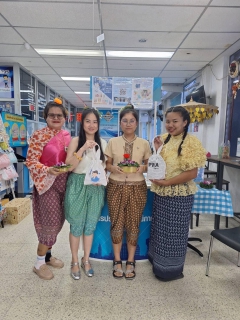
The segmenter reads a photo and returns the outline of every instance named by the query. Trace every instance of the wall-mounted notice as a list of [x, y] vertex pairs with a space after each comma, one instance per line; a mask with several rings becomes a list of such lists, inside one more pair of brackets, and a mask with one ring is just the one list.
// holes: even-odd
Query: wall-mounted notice
[[92, 103], [94, 107], [102, 107], [111, 106], [112, 104], [112, 78], [110, 77], [92, 77]]
[[132, 80], [132, 103], [135, 105], [152, 105], [153, 103], [153, 78], [135, 78], [133, 79]]
[[13, 67], [1, 67], [0, 65], [0, 98], [5, 98], [9, 99], [10, 98], [14, 98], [14, 94], [13, 79]]
[[132, 89], [132, 78], [131, 78], [115, 77], [117, 78], [113, 78], [113, 105], [116, 106], [125, 106], [129, 103], [131, 103]]
[[92, 106], [95, 108], [123, 107], [130, 103], [137, 107], [142, 108], [147, 108], [148, 109], [153, 107], [153, 101], [160, 101], [161, 97], [161, 78], [137, 78], [115, 77], [101, 77], [91, 76], [91, 90], [90, 97], [92, 100]]

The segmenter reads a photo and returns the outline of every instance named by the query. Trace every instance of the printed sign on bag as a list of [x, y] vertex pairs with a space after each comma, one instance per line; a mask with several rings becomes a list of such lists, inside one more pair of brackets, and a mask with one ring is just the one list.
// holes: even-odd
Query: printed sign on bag
[[86, 175], [84, 181], [84, 185], [92, 185], [97, 184], [106, 186], [107, 184], [106, 174], [104, 169], [102, 165], [102, 161], [100, 159], [100, 148], [98, 144], [98, 150], [96, 151], [94, 146], [93, 151], [93, 158], [88, 167]]
[[166, 169], [166, 164], [162, 157], [161, 158], [160, 152], [163, 146], [163, 142], [161, 139], [162, 144], [157, 151], [156, 151], [154, 143], [154, 138], [152, 143], [153, 149], [153, 155], [149, 158], [148, 162], [148, 166], [147, 177], [149, 180], [153, 179], [162, 180], [160, 179], [165, 179]]

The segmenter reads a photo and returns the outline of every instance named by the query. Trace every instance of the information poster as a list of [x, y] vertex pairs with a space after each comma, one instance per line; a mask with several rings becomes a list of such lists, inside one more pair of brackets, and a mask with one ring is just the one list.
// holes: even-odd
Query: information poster
[[18, 115], [5, 112], [2, 112], [2, 118], [6, 131], [9, 136], [9, 144], [11, 147], [26, 146], [27, 144], [27, 122], [26, 117]]
[[118, 135], [118, 110], [101, 110], [102, 116], [100, 123], [100, 137], [106, 140], [107, 141], [111, 138], [119, 136]]
[[152, 105], [153, 103], [153, 78], [135, 78], [133, 79], [132, 80], [132, 101], [133, 105]]
[[14, 103], [13, 101], [0, 101], [0, 111], [6, 111], [4, 112], [14, 113], [15, 110]]
[[102, 108], [121, 107], [125, 106], [130, 103], [134, 105], [135, 107], [151, 109], [153, 106], [153, 101], [161, 101], [161, 78], [135, 78], [113, 77], [100, 77], [92, 76], [91, 78], [90, 99], [92, 99], [92, 104], [93, 108]]
[[112, 78], [110, 77], [92, 77], [92, 96], [93, 106], [96, 107], [102, 107], [111, 106], [113, 101], [112, 100]]
[[116, 106], [125, 106], [130, 103], [131, 103], [132, 89], [132, 78], [131, 78], [115, 77], [117, 78], [113, 78], [113, 105]]
[[14, 98], [14, 94], [13, 77], [13, 67], [0, 67], [0, 98]]

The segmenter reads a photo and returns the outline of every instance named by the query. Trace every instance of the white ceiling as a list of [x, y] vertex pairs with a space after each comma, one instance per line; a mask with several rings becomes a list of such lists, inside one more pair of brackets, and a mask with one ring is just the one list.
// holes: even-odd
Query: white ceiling
[[[48, 0], [0, 1], [0, 62], [17, 62], [67, 99], [75, 106], [83, 106], [82, 102], [73, 91], [89, 91], [89, 82], [62, 81], [61, 76], [83, 76], [144, 77], [161, 77], [163, 85], [168, 84], [181, 85], [218, 56], [229, 53], [233, 45], [240, 44], [240, 0], [82, 0]], [[111, 58], [99, 57], [42, 56], [38, 54], [33, 48], [46, 48], [104, 50], [157, 51], [175, 51], [172, 59]], [[106, 40], [97, 45], [96, 37], [103, 32]], [[79, 96], [86, 104], [90, 105], [89, 95]], [[31, 45], [28, 51], [24, 45], [25, 41]], [[146, 43], [140, 43], [139, 39], [146, 39]]]

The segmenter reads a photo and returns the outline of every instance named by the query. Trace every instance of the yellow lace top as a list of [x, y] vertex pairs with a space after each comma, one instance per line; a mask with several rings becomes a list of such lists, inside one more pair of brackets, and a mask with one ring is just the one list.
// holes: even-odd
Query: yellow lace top
[[[201, 143], [196, 137], [189, 134], [188, 133], [182, 145], [182, 149], [180, 157], [178, 155], [178, 148], [182, 140], [183, 134], [176, 136], [172, 136], [168, 143], [164, 145], [160, 153], [166, 163], [166, 175], [165, 179], [167, 180], [176, 176], [182, 173], [182, 172], [205, 166], [206, 156], [206, 152]], [[159, 195], [164, 196], [185, 196], [196, 193], [197, 189], [195, 182], [192, 180], [182, 184], [167, 186], [159, 186], [152, 183], [151, 190]], [[161, 139], [165, 140], [168, 134], [163, 134]]]

